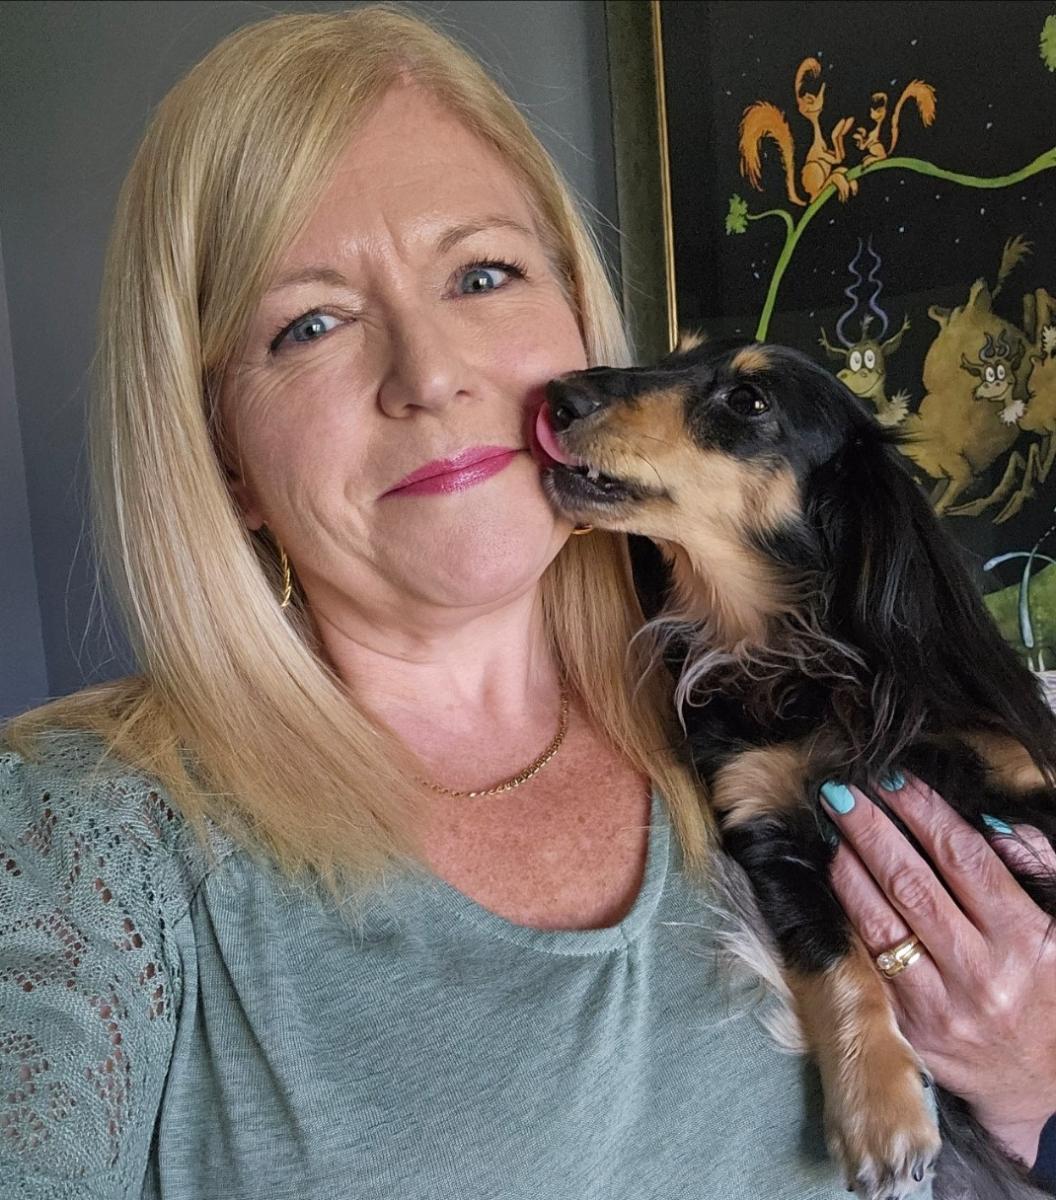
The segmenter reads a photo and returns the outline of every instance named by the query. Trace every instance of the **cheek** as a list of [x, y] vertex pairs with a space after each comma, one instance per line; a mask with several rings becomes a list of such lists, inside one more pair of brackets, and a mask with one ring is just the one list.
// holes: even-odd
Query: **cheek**
[[[256, 498], [268, 508], [309, 486], [326, 490], [325, 481], [361, 477], [368, 492], [389, 482], [389, 472], [372, 460], [371, 446], [374, 429], [371, 413], [378, 386], [377, 365], [368, 354], [352, 353], [348, 338], [336, 335], [329, 345], [315, 348], [309, 356], [268, 378], [248, 373], [237, 382], [238, 396], [231, 406], [242, 471]], [[472, 390], [474, 375], [490, 380], [493, 395], [524, 405], [553, 376], [587, 367], [587, 360], [576, 318], [555, 285], [554, 290], [503, 312], [495, 321], [475, 319], [471, 326], [452, 321], [449, 345], [460, 348], [461, 366], [469, 372], [461, 381]]]
[[587, 365], [586, 353], [575, 316], [562, 299], [525, 307], [504, 323], [498, 337], [492, 339], [489, 361], [507, 380], [521, 384], [524, 390], [533, 389], [557, 375], [570, 371], [584, 369]]
[[304, 480], [321, 481], [340, 465], [346, 471], [362, 443], [361, 423], [354, 418], [355, 398], [359, 391], [349, 377], [348, 363], [340, 361], [340, 356], [319, 354], [311, 364], [265, 380], [246, 380], [238, 397], [233, 428], [240, 461], [236, 463], [255, 497], [266, 509], [304, 487]]

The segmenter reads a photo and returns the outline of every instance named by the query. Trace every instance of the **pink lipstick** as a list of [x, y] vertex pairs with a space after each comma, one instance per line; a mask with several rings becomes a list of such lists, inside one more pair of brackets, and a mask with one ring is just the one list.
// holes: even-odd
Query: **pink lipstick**
[[505, 468], [520, 453], [519, 449], [500, 446], [480, 446], [469, 448], [450, 458], [430, 462], [412, 472], [383, 495], [415, 495], [458, 492], [481, 483]]

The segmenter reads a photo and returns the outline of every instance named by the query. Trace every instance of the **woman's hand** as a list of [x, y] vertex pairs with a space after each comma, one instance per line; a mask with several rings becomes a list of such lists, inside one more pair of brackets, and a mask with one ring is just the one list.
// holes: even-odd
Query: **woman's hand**
[[1056, 854], [1038, 831], [1024, 825], [1015, 828], [1022, 841], [999, 831], [985, 839], [924, 783], [911, 778], [884, 797], [930, 857], [951, 891], [880, 809], [857, 789], [825, 787], [827, 810], [842, 836], [832, 869], [833, 886], [869, 951], [875, 956], [913, 935], [927, 952], [889, 982], [901, 1027], [938, 1083], [968, 1101], [980, 1122], [1011, 1152], [1030, 1166], [1034, 1163], [1042, 1125], [1056, 1109], [1056, 940], [1049, 918], [1020, 887], [1006, 865], [1037, 872], [1056, 870]]

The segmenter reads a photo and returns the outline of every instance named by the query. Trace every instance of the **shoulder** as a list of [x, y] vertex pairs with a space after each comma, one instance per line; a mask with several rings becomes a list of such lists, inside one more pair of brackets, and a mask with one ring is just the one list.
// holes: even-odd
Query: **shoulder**
[[87, 872], [101, 897], [121, 891], [126, 902], [147, 899], [159, 918], [171, 922], [183, 915], [204, 878], [233, 848], [212, 825], [199, 836], [175, 809], [156, 780], [107, 754], [101, 739], [85, 732], [55, 729], [40, 737], [26, 756], [0, 744], [0, 844], [9, 883], [26, 871], [52, 877], [56, 885], [68, 890]]
[[153, 1125], [164, 1087], [182, 1001], [184, 976], [195, 953], [188, 911], [194, 894], [210, 870], [231, 849], [218, 837], [197, 837], [153, 779], [107, 756], [98, 737], [55, 730], [44, 735], [25, 756], [0, 745], [0, 1010], [5, 1015], [0, 1048], [0, 1178], [16, 1178], [27, 1196], [124, 1196], [138, 1194], [146, 1167]]

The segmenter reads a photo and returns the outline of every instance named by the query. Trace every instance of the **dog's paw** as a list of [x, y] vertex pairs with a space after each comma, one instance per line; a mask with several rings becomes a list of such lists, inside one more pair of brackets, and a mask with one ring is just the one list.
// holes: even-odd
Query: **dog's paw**
[[927, 1103], [919, 1065], [908, 1053], [897, 1066], [888, 1063], [880, 1071], [854, 1070], [838, 1096], [828, 1097], [826, 1125], [830, 1150], [844, 1172], [848, 1188], [864, 1200], [906, 1200], [924, 1189], [932, 1178], [941, 1143], [935, 1119]]

